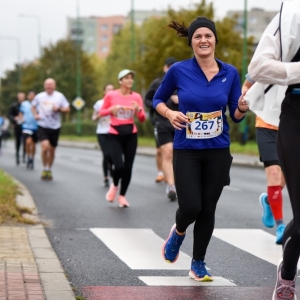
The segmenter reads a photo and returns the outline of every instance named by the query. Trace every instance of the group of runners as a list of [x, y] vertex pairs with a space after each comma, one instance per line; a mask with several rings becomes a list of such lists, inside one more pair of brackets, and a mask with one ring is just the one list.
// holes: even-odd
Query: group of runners
[[60, 114], [70, 112], [70, 107], [69, 103], [64, 95], [56, 90], [56, 83], [54, 79], [49, 78], [44, 81], [44, 91], [37, 94], [33, 91], [29, 91], [26, 98], [25, 93], [19, 92], [17, 96], [17, 101], [10, 106], [8, 116], [13, 126], [14, 130], [16, 157], [16, 164], [20, 165], [20, 149], [23, 142], [22, 160], [26, 165], [29, 170], [34, 169], [34, 160], [36, 144], [39, 141], [41, 145], [41, 155], [43, 166], [43, 170], [41, 176], [41, 180], [53, 180], [52, 169], [53, 164], [61, 126]]
[[[292, 0], [283, 3], [280, 11], [265, 30], [249, 66], [245, 81], [241, 90], [238, 71], [235, 67], [216, 58], [215, 54], [218, 38], [216, 27], [213, 21], [205, 17], [198, 17], [188, 27], [173, 20], [168, 26], [176, 31], [177, 36], [187, 38], [187, 45], [193, 50], [193, 58], [178, 62], [172, 57], [167, 58], [163, 67], [164, 76], [152, 82], [143, 100], [141, 95], [131, 90], [136, 72], [126, 69], [118, 73], [119, 89], [110, 84], [104, 87], [104, 98], [95, 103], [92, 119], [98, 121], [97, 134], [103, 157], [104, 186], [109, 188], [106, 194], [106, 201], [114, 202], [118, 193], [118, 203], [121, 208], [130, 206], [125, 196], [131, 179], [132, 169], [137, 147], [137, 129], [134, 118], [143, 123], [146, 118], [144, 105], [150, 109], [157, 146], [157, 182], [166, 182], [166, 193], [171, 200], [178, 199], [178, 207], [170, 233], [162, 247], [162, 254], [165, 261], [175, 263], [178, 258], [181, 245], [185, 239], [187, 228], [193, 223], [193, 255], [189, 276], [197, 281], [212, 281], [213, 277], [206, 267], [205, 256], [214, 228], [216, 207], [225, 186], [230, 184], [231, 157], [228, 116], [237, 124], [243, 120], [249, 108], [256, 113], [256, 135], [261, 160], [264, 164], [267, 181], [267, 190], [258, 198], [262, 208], [262, 222], [267, 227], [277, 226], [275, 243], [283, 245], [283, 257], [278, 264], [277, 279], [272, 300], [296, 299], [295, 283], [297, 278], [297, 267], [300, 251], [300, 186], [298, 182], [300, 177], [300, 139], [298, 130], [300, 121], [300, 1]], [[41, 179], [52, 179], [51, 169], [60, 128], [60, 112], [69, 112], [69, 104], [63, 95], [55, 90], [55, 80], [47, 79], [44, 86], [45, 91], [37, 95], [30, 93], [26, 102], [22, 93], [18, 95], [20, 106], [12, 108], [16, 134], [21, 124], [25, 142], [29, 168], [33, 168], [34, 144], [37, 138], [41, 141], [44, 170]], [[283, 221], [282, 204], [282, 190], [286, 183], [293, 211], [293, 219], [286, 227]], [[19, 163], [19, 142], [17, 141], [16, 163]]]

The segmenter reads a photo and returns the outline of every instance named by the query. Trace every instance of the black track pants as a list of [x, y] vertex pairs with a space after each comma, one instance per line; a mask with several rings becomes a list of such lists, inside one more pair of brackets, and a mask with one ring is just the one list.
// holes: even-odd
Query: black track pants
[[[283, 240], [283, 266], [285, 270], [293, 270], [296, 268], [300, 253], [300, 136], [299, 132], [300, 124], [300, 114], [298, 118], [288, 115], [283, 112], [281, 115], [279, 128], [277, 138], [277, 150], [281, 167], [284, 174], [289, 195], [293, 214], [293, 218], [287, 226], [284, 233]], [[300, 98], [299, 100], [299, 106], [300, 104]]]
[[114, 185], [118, 186], [120, 179], [121, 181], [120, 195], [125, 196], [128, 187], [131, 179], [132, 169], [137, 147], [137, 134], [121, 135], [109, 134], [109, 148], [110, 154], [113, 164], [113, 177]]
[[[98, 142], [99, 145], [101, 149], [103, 157], [102, 164], [103, 171], [104, 177], [108, 177], [108, 171], [111, 171], [111, 165], [112, 165], [109, 148], [109, 141], [108, 134], [97, 134]], [[110, 175], [112, 175], [111, 173]]]
[[193, 258], [196, 260], [204, 260], [207, 248], [213, 232], [214, 227], [216, 206], [224, 186], [228, 183], [229, 174], [232, 158], [228, 147], [223, 149], [187, 150], [178, 150], [174, 149], [173, 161], [175, 180], [179, 207], [176, 214], [176, 227], [179, 232], [185, 232], [188, 226], [194, 222], [194, 235]]

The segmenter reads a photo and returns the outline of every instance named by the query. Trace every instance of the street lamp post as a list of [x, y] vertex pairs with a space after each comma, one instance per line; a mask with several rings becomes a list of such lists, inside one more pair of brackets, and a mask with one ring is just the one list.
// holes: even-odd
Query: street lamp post
[[17, 85], [19, 89], [21, 85], [21, 53], [20, 42], [19, 38], [15, 37], [7, 36], [0, 36], [0, 39], [7, 40], [11, 40], [16, 42], [17, 48], [17, 68], [18, 76]]
[[83, 106], [84, 101], [81, 98], [81, 87], [82, 83], [81, 76], [81, 45], [83, 41], [83, 31], [80, 25], [79, 8], [79, 0], [77, 0], [76, 3], [76, 26], [72, 28], [71, 33], [72, 33], [71, 38], [74, 42], [76, 49], [76, 98], [72, 103], [73, 105], [77, 110], [76, 131], [78, 135], [81, 135], [82, 131], [81, 126], [81, 109]]
[[[134, 63], [135, 59], [135, 23], [134, 6], [134, 0], [131, 0], [131, 56], [132, 64]], [[135, 82], [134, 80], [133, 89], [134, 90], [135, 88]]]
[[[242, 85], [245, 79], [245, 75], [247, 74], [247, 63], [248, 65], [247, 58], [247, 46], [248, 48], [247, 39], [247, 29], [248, 17], [247, 4], [247, 0], [244, 0], [244, 9], [243, 28], [243, 45], [242, 64], [242, 68], [241, 81]], [[245, 144], [247, 139], [247, 120], [246, 115], [244, 119], [240, 124], [239, 126], [241, 137], [241, 144]]]
[[245, 76], [247, 72], [247, 35], [247, 24], [248, 20], [247, 5], [247, 0], [244, 0], [244, 16], [243, 33], [243, 49], [242, 66], [242, 83], [245, 79]]
[[[27, 14], [22, 14], [18, 16], [21, 17], [30, 18], [34, 18], [37, 22], [37, 32], [38, 50], [38, 54], [40, 60], [42, 55], [41, 37], [41, 24], [39, 16], [35, 15]], [[40, 63], [39, 64], [39, 71], [40, 83], [42, 84], [43, 79], [42, 76], [42, 71]]]
[[134, 11], [134, 0], [131, 0], [131, 54], [132, 62], [136, 61], [135, 60], [135, 29], [134, 25], [135, 20]]
[[[79, 0], [77, 0], [76, 29], [76, 82], [77, 98], [81, 98], [81, 52], [82, 32], [80, 24], [79, 13]], [[78, 135], [81, 135], [82, 131], [81, 124], [81, 109], [77, 109], [77, 123], [76, 130]]]

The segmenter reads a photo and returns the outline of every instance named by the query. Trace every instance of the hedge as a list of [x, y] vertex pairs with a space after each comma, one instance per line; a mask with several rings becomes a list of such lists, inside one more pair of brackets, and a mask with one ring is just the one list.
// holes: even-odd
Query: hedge
[[[136, 122], [136, 125], [138, 129], [139, 135], [143, 137], [153, 137], [153, 125], [148, 118], [144, 123]], [[242, 133], [240, 124], [233, 123], [230, 117], [226, 119], [229, 121], [230, 129], [230, 133], [231, 141], [236, 142], [241, 141], [241, 136], [245, 130], [244, 128]], [[247, 140], [255, 140], [255, 127], [254, 129], [255, 121], [255, 116], [252, 112], [248, 112], [246, 120], [247, 128]], [[90, 136], [95, 135], [97, 123], [90, 120], [85, 120], [81, 122], [82, 135], [86, 136]], [[76, 122], [64, 122], [61, 131], [61, 135], [76, 135], [77, 131]]]

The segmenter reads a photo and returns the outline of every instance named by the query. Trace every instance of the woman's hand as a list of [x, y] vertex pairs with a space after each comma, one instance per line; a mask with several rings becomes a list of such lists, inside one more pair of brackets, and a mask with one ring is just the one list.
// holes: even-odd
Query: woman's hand
[[133, 101], [131, 102], [133, 107], [134, 111], [138, 113], [141, 109], [137, 102], [135, 101]]
[[169, 119], [170, 122], [175, 129], [181, 130], [182, 128], [186, 128], [186, 124], [188, 121], [188, 119], [186, 115], [185, 115], [181, 112], [175, 111], [168, 109], [165, 114], [165, 117]]
[[110, 107], [110, 112], [112, 115], [116, 115], [120, 107], [119, 105], [115, 105], [115, 106]]
[[246, 95], [246, 91], [244, 91], [240, 97], [238, 101], [238, 108], [243, 111], [248, 111], [249, 109], [249, 107], [245, 99], [244, 100], [245, 93]]

